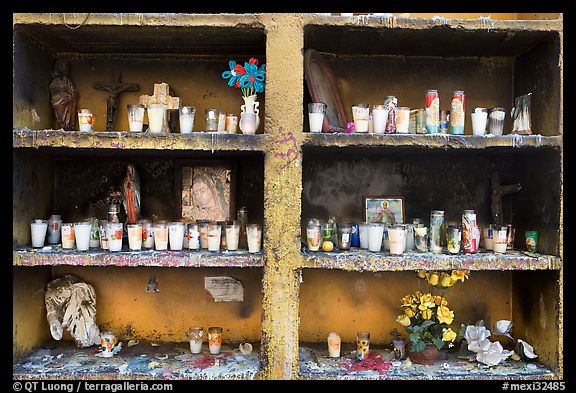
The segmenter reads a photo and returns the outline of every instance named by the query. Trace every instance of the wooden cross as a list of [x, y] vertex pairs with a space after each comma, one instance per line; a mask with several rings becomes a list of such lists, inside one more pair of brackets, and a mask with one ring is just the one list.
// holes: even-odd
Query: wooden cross
[[[154, 84], [154, 93], [152, 96], [144, 95], [140, 96], [139, 103], [143, 105], [147, 108], [151, 104], [162, 104], [166, 105], [168, 110], [180, 109], [179, 108], [180, 101], [179, 97], [173, 97], [169, 95], [169, 85], [166, 83], [162, 83], [158, 84]], [[165, 113], [163, 120], [162, 132], [169, 132], [168, 121]]]
[[498, 172], [493, 172], [491, 179], [491, 206], [493, 223], [501, 225], [503, 224], [502, 199], [504, 195], [515, 193], [521, 189], [521, 185], [519, 183], [508, 185], [500, 185], [500, 178]]
[[116, 73], [113, 77], [113, 81], [111, 84], [97, 83], [94, 84], [94, 88], [99, 90], [108, 91], [109, 93], [109, 97], [107, 101], [107, 120], [106, 131], [112, 132], [114, 128], [114, 124], [119, 102], [119, 97], [121, 93], [129, 91], [138, 91], [139, 87], [138, 84], [132, 83], [120, 83], [120, 73]]

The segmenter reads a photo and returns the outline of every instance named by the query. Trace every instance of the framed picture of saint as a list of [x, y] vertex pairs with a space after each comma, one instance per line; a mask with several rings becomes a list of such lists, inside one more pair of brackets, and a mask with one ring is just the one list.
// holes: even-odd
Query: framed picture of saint
[[366, 222], [379, 222], [386, 223], [390, 225], [404, 223], [404, 202], [402, 197], [381, 197], [378, 196], [374, 197], [364, 197], [365, 215]]
[[221, 221], [234, 220], [235, 209], [236, 163], [232, 161], [181, 160], [176, 162], [176, 184], [178, 199], [178, 216], [184, 221], [208, 220], [213, 221]]

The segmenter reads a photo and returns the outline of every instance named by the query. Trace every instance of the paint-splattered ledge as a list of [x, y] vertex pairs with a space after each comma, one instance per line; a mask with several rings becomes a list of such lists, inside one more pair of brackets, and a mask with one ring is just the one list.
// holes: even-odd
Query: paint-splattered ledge
[[265, 134], [257, 134], [253, 135], [206, 132], [194, 132], [190, 134], [170, 133], [128, 132], [101, 132], [97, 131], [89, 132], [54, 130], [32, 130], [26, 128], [22, 129], [13, 129], [13, 148], [60, 148], [83, 149], [126, 149], [135, 150], [139, 149], [146, 150], [189, 150], [212, 151], [224, 150], [253, 151], [264, 151], [267, 139]]
[[399, 256], [389, 254], [388, 252], [374, 253], [356, 248], [352, 248], [351, 251], [325, 252], [311, 252], [307, 250], [302, 250], [303, 262], [303, 268], [339, 269], [349, 271], [394, 271], [417, 270], [450, 270], [454, 269], [487, 270], [558, 270], [561, 266], [561, 259], [556, 256], [531, 253], [520, 251], [509, 251], [504, 254], [499, 254], [482, 250], [475, 254], [462, 254], [454, 255], [446, 253], [439, 254], [430, 252], [426, 253], [407, 252]]
[[185, 250], [179, 251], [157, 251], [153, 250], [133, 251], [124, 250], [119, 252], [111, 252], [100, 250], [80, 251], [63, 249], [59, 246], [53, 246], [50, 250], [25, 248], [13, 250], [13, 266], [51, 266], [60, 265], [83, 266], [109, 266], [132, 267], [142, 266], [155, 267], [264, 267], [264, 260], [262, 252], [256, 253], [250, 253], [246, 250], [214, 252]]
[[355, 345], [348, 343], [342, 343], [341, 358], [329, 358], [326, 349], [321, 349], [318, 344], [300, 345], [299, 360], [299, 379], [330, 379], [345, 380], [349, 379], [392, 380], [459, 380], [466, 379], [471, 380], [526, 379], [530, 380], [545, 379], [552, 379], [556, 376], [553, 371], [539, 363], [527, 363], [519, 361], [507, 360], [497, 366], [489, 367], [475, 361], [459, 358], [456, 353], [440, 352], [441, 359], [431, 366], [415, 364], [409, 361], [397, 361], [392, 359], [389, 349], [371, 348], [369, 356], [363, 361], [356, 361], [355, 356]]
[[441, 134], [391, 134], [349, 133], [317, 133], [303, 132], [303, 146], [332, 147], [361, 146], [395, 146], [437, 148], [470, 149], [478, 149], [502, 147], [508, 148], [533, 147], [531, 148], [548, 147], [560, 149], [562, 142], [562, 136], [544, 136], [539, 134], [527, 135], [510, 134], [501, 136], [485, 135], [481, 136]]
[[36, 349], [17, 363], [13, 364], [13, 379], [120, 379], [124, 380], [143, 379], [193, 379], [216, 379], [237, 380], [255, 379], [260, 368], [259, 353], [260, 343], [252, 343], [254, 350], [246, 356], [240, 352], [237, 344], [223, 344], [219, 355], [210, 355], [207, 343], [203, 343], [202, 354], [191, 354], [188, 342], [176, 343], [161, 343], [157, 346], [152, 346], [150, 342], [142, 342], [132, 347], [124, 345], [120, 352], [110, 358], [97, 357], [98, 347], [76, 348], [71, 342], [53, 343]]

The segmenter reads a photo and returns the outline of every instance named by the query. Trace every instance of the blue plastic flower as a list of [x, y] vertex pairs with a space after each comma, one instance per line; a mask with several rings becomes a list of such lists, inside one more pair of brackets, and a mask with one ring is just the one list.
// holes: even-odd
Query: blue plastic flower
[[221, 76], [225, 79], [229, 79], [228, 84], [228, 85], [232, 87], [236, 85], [239, 80], [246, 72], [244, 68], [240, 65], [236, 65], [236, 61], [231, 60], [229, 63], [230, 71], [224, 71]]
[[261, 69], [258, 69], [257, 65], [253, 64], [245, 63], [244, 68], [247, 73], [240, 78], [240, 88], [249, 88], [254, 89], [256, 93], [263, 92], [264, 90], [265, 71], [263, 71], [265, 65], [262, 65]]

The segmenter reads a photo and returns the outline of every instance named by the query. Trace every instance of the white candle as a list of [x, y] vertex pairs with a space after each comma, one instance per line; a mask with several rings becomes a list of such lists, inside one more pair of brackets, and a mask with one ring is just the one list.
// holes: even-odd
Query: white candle
[[208, 337], [209, 349], [211, 354], [219, 354], [221, 346], [222, 340], [222, 328], [218, 327], [212, 327], [208, 329]]
[[179, 222], [173, 222], [168, 225], [170, 249], [173, 250], [182, 250], [183, 246], [184, 227], [183, 223]]
[[222, 112], [219, 113], [218, 126], [217, 131], [220, 132], [225, 132], [226, 118], [226, 113]]
[[131, 132], [142, 132], [143, 128], [143, 121], [145, 109], [144, 105], [138, 104], [134, 105], [128, 105], [128, 112], [129, 128]]
[[154, 236], [155, 246], [156, 250], [167, 250], [168, 246], [168, 229], [166, 224], [156, 224], [154, 228]]
[[383, 231], [382, 243], [382, 247], [384, 251], [388, 251], [390, 250], [389, 237], [388, 229], [387, 225], [385, 225]]
[[240, 229], [240, 225], [236, 224], [232, 225], [227, 225], [226, 228], [226, 234], [227, 250], [230, 251], [234, 251], [238, 249], [239, 237]]
[[122, 247], [122, 235], [123, 223], [107, 223], [108, 246], [110, 251], [113, 252], [117, 251], [121, 251]]
[[414, 227], [410, 224], [408, 224], [406, 228], [406, 244], [405, 251], [410, 251], [414, 250], [415, 246]]
[[262, 232], [260, 226], [256, 224], [252, 224], [247, 226], [247, 231], [248, 251], [251, 253], [256, 253], [260, 251], [261, 247], [261, 238]]
[[142, 246], [142, 228], [141, 224], [132, 224], [127, 226], [129, 248], [130, 250], [137, 251], [141, 250]]
[[494, 252], [499, 253], [504, 253], [506, 252], [507, 244], [507, 227], [502, 227], [502, 229], [493, 231], [493, 248]]
[[45, 240], [48, 226], [47, 220], [41, 220], [37, 219], [39, 220], [34, 220], [31, 224], [31, 229], [32, 247], [36, 248], [40, 248], [44, 247]]
[[90, 237], [91, 231], [91, 224], [88, 222], [81, 222], [77, 223], [74, 223], [74, 229], [76, 240], [76, 249], [79, 251], [85, 251], [89, 250]]
[[364, 249], [368, 249], [368, 231], [369, 225], [366, 223], [361, 223], [360, 222], [359, 227], [360, 248]]
[[368, 247], [369, 251], [376, 252], [380, 252], [382, 244], [382, 240], [384, 228], [384, 225], [381, 223], [371, 223], [368, 229]]
[[154, 237], [153, 226], [151, 222], [147, 220], [140, 220], [139, 219], [138, 224], [139, 222], [142, 228], [142, 239], [144, 247], [148, 249], [154, 248]]
[[314, 113], [310, 112], [309, 115], [310, 131], [313, 132], [321, 132], [324, 118], [324, 113]]
[[386, 123], [388, 115], [388, 110], [383, 108], [374, 108], [372, 111], [373, 129], [374, 133], [379, 134], [384, 134], [385, 132]]
[[62, 248], [65, 249], [71, 249], [75, 247], [75, 237], [73, 225], [72, 223], [63, 223], [61, 227], [62, 227]]
[[388, 230], [390, 246], [390, 253], [394, 255], [400, 255], [404, 252], [405, 244], [405, 232], [403, 228], [389, 228]]
[[337, 334], [335, 332], [331, 332], [328, 336], [327, 339], [329, 356], [332, 357], [340, 357], [341, 341], [341, 337]]
[[195, 354], [201, 353], [202, 349], [202, 340], [190, 340], [190, 348], [192, 353]]
[[149, 128], [149, 132], [162, 132], [162, 128], [164, 116], [166, 111], [164, 104], [150, 104], [148, 108]]
[[189, 249], [198, 250], [200, 247], [200, 235], [197, 224], [190, 224], [188, 229], [189, 233], [189, 240], [188, 247]]
[[194, 118], [192, 115], [181, 115], [180, 118], [180, 130], [181, 134], [189, 134], [191, 133], [193, 128]]
[[217, 252], [220, 251], [221, 235], [221, 229], [220, 225], [216, 224], [209, 224], [207, 231], [207, 243], [208, 251], [213, 251]]
[[199, 224], [200, 248], [205, 249], [209, 248], [208, 247], [208, 225], [207, 223], [206, 223]]
[[396, 119], [396, 132], [399, 133], [408, 133], [409, 127], [410, 108], [406, 107], [399, 107], [397, 108]]
[[473, 135], [480, 136], [480, 135], [484, 135], [486, 130], [487, 116], [488, 116], [487, 112], [481, 112], [483, 111], [479, 112], [475, 112], [471, 114], [472, 121]]

